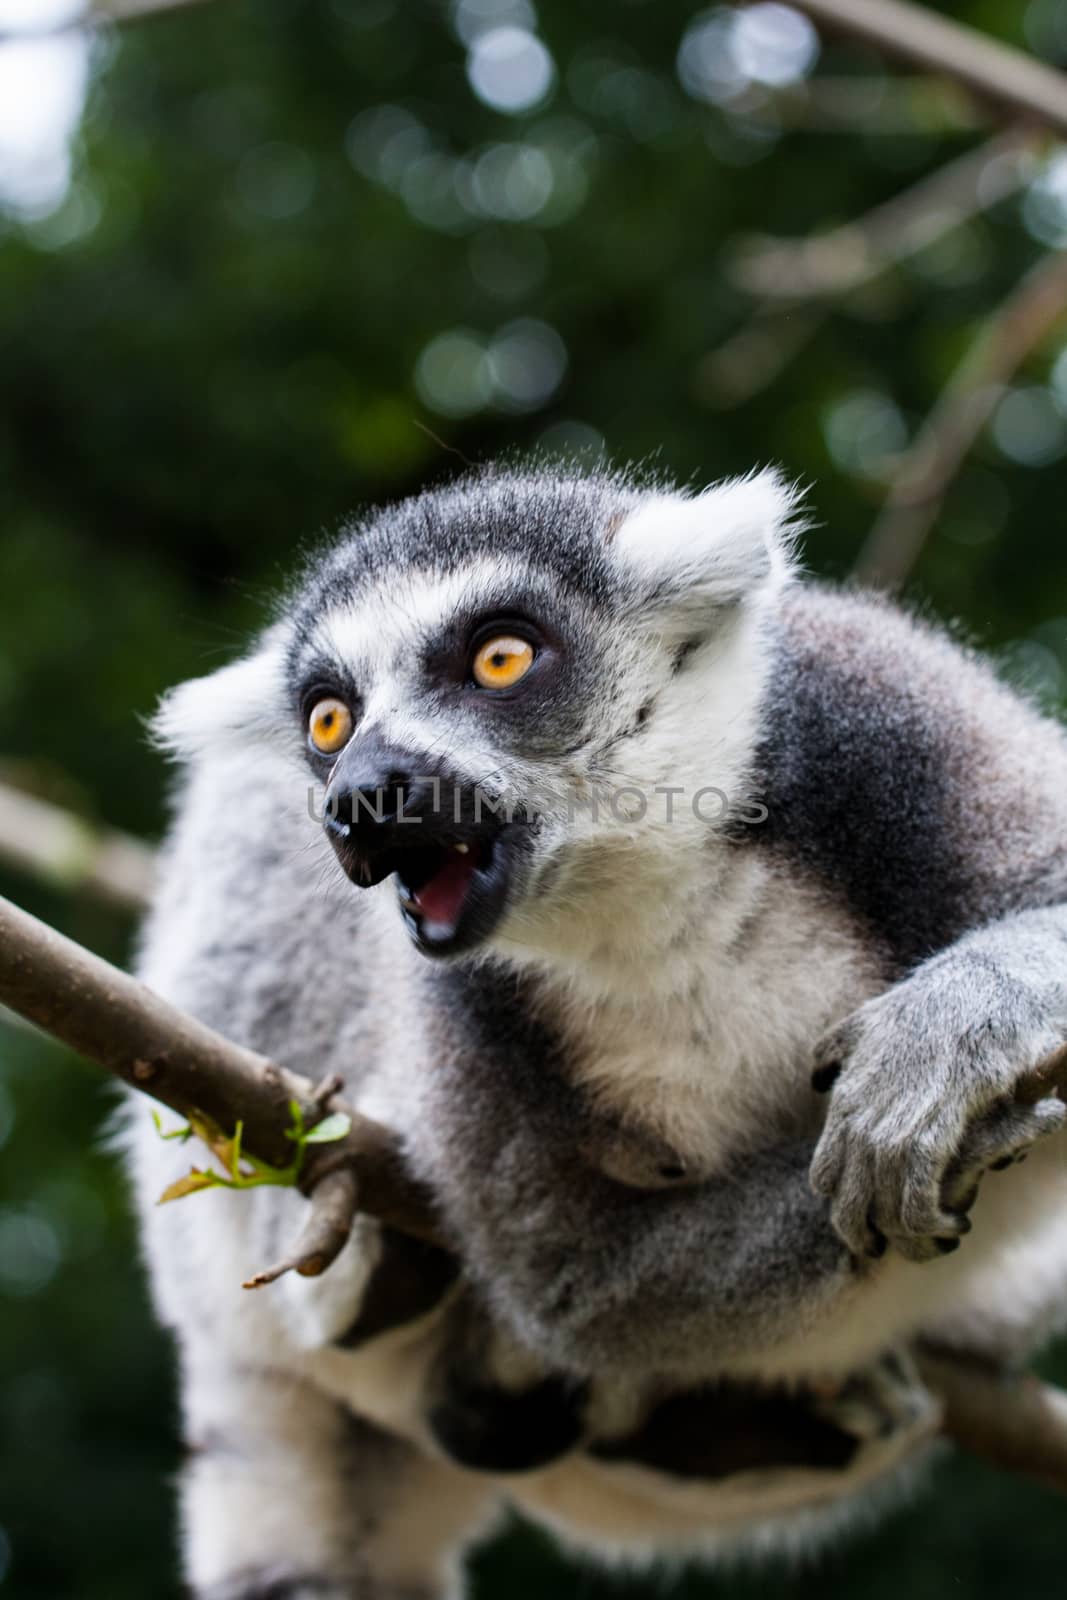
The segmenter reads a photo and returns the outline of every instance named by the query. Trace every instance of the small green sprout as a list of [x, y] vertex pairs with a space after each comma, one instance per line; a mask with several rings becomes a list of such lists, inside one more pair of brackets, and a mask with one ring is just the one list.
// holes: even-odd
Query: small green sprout
[[350, 1132], [351, 1120], [345, 1113], [334, 1113], [307, 1130], [300, 1104], [294, 1099], [290, 1103], [291, 1122], [285, 1134], [294, 1144], [293, 1159], [284, 1167], [271, 1166], [242, 1148], [243, 1123], [238, 1121], [233, 1135], [229, 1137], [211, 1117], [199, 1112], [190, 1113], [187, 1123], [166, 1132], [157, 1112], [151, 1113], [161, 1139], [185, 1142], [196, 1135], [222, 1165], [224, 1174], [194, 1166], [189, 1173], [168, 1186], [159, 1199], [160, 1205], [211, 1188], [246, 1189], [268, 1185], [290, 1187], [297, 1185], [308, 1145], [339, 1141]]

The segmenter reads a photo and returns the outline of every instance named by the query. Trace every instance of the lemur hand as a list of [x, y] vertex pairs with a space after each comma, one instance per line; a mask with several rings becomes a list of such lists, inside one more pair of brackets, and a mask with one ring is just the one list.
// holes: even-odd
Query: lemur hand
[[855, 1012], [818, 1043], [813, 1086], [821, 1092], [833, 1091], [828, 1116], [810, 1171], [813, 1189], [832, 1200], [831, 1223], [855, 1255], [879, 1256], [890, 1243], [905, 1257], [921, 1262], [956, 1249], [971, 1224], [967, 1216], [984, 1173], [1022, 1159], [1035, 1142], [1064, 1125], [1067, 1108], [1057, 1096], [1057, 1072], [1067, 1081], [1064, 1023], [1056, 991], [1022, 981], [990, 961], [949, 950]]

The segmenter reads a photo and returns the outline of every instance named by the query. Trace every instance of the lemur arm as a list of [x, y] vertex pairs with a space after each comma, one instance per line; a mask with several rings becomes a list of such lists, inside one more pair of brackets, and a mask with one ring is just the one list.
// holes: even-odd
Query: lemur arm
[[882, 1254], [888, 1241], [911, 1259], [929, 1259], [955, 1248], [970, 1226], [967, 1212], [984, 1171], [1013, 1161], [1064, 1122], [1065, 1107], [1055, 1095], [1055, 1071], [1063, 1066], [1067, 1026], [1067, 906], [1019, 913], [967, 935], [845, 1020], [819, 1047], [815, 1080], [824, 1088], [835, 1078], [826, 1128], [816, 1150], [804, 1140], [750, 1156], [721, 1178], [690, 1190], [642, 1194], [600, 1178], [570, 1185], [558, 1219], [543, 1205], [503, 1223], [514, 1235], [514, 1249], [493, 1252], [505, 1268], [496, 1292], [502, 1308], [546, 1356], [572, 1367], [683, 1365], [696, 1349], [743, 1353], [770, 1349], [821, 1323], [882, 1273], [862, 1261]]
[[832, 1090], [828, 1116], [811, 1173], [816, 1190], [832, 1200], [832, 1224], [855, 1252], [878, 1253], [888, 1241], [907, 1256], [920, 1260], [958, 1243], [958, 1214], [973, 1197], [984, 1171], [1022, 1157], [1037, 1139], [1061, 1126], [1067, 1111], [1056, 1095], [1061, 1075], [1067, 1075], [1067, 904], [1020, 912], [983, 926], [920, 965], [912, 975], [858, 1010], [818, 1044], [815, 1084]]

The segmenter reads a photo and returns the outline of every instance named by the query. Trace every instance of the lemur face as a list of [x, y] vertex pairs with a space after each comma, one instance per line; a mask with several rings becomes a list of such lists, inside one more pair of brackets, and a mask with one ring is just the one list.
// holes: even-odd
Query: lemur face
[[782, 566], [774, 541], [790, 508], [789, 494], [773, 474], [723, 485], [696, 499], [644, 490], [605, 476], [561, 478], [547, 474], [487, 476], [404, 503], [352, 532], [311, 576], [291, 611], [286, 674], [292, 705], [312, 771], [326, 788], [324, 826], [348, 877], [359, 887], [393, 877], [400, 910], [415, 945], [427, 955], [449, 956], [473, 949], [560, 883], [560, 862], [613, 832], [640, 833], [627, 809], [597, 806], [596, 791], [670, 780], [671, 748], [699, 736], [696, 715], [713, 737], [717, 713], [706, 697], [729, 687], [728, 647], [747, 603]]

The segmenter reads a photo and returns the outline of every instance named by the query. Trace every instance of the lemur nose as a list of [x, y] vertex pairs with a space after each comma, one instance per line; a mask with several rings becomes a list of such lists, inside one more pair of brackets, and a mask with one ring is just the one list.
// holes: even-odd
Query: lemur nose
[[377, 746], [363, 750], [350, 748], [338, 763], [325, 796], [324, 827], [336, 839], [347, 839], [354, 830], [395, 823], [411, 810], [421, 796], [425, 784], [411, 773], [406, 762], [398, 758], [398, 753]]
[[328, 830], [346, 836], [354, 828], [395, 822], [411, 804], [413, 799], [413, 786], [407, 774], [391, 771], [376, 781], [365, 782], [355, 788], [331, 786], [326, 797], [326, 825]]

